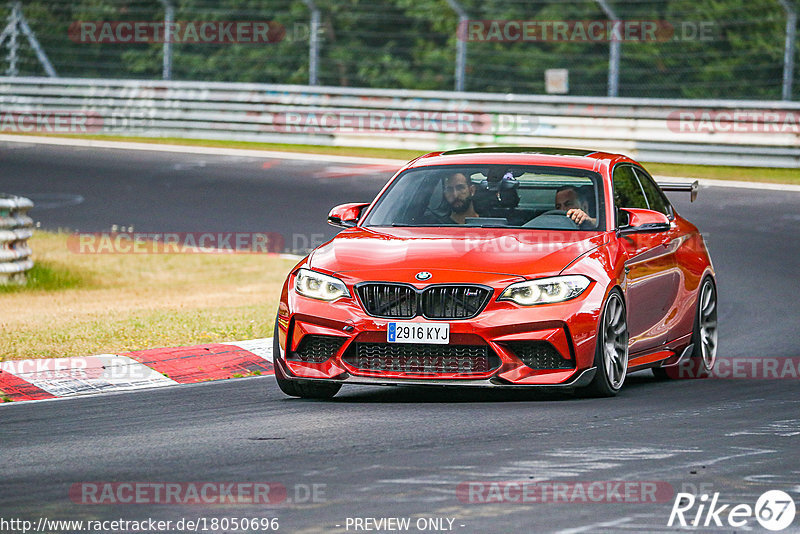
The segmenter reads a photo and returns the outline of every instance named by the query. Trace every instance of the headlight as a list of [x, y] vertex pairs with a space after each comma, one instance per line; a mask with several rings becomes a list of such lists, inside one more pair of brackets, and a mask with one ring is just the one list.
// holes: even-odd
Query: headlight
[[350, 295], [344, 283], [340, 280], [334, 277], [306, 269], [299, 269], [296, 275], [294, 287], [296, 292], [307, 297], [327, 301], [333, 301], [341, 297]]
[[589, 286], [591, 280], [581, 275], [570, 275], [566, 276], [560, 276], [515, 283], [506, 288], [497, 300], [509, 300], [521, 305], [526, 306], [559, 302], [569, 300], [578, 296]]

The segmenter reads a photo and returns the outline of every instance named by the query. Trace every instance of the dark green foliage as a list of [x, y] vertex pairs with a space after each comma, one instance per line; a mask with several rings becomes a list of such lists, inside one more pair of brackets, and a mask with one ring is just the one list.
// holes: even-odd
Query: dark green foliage
[[[610, 3], [623, 20], [661, 21], [676, 32], [666, 40], [622, 42], [619, 96], [666, 98], [731, 98], [780, 99], [786, 14], [777, 0], [658, 0], [643, 2], [615, 1]], [[315, 0], [322, 13], [319, 71], [320, 85], [445, 90], [453, 90], [458, 18], [445, 0]], [[308, 31], [310, 11], [300, 0], [174, 0], [176, 21], [277, 21], [287, 29], [282, 41], [268, 44], [174, 44], [172, 79], [303, 84], [308, 83]], [[162, 45], [158, 43], [120, 44], [88, 44], [70, 40], [67, 29], [76, 21], [162, 21], [165, 11], [159, 0], [34, 0], [23, 2], [24, 13], [60, 76], [158, 79], [162, 72]], [[473, 91], [544, 94], [544, 71], [549, 68], [569, 68], [570, 95], [606, 95], [609, 45], [605, 42], [469, 42], [467, 47], [466, 90]], [[606, 20], [606, 16], [594, 0], [552, 1], [530, 0], [460, 0], [471, 19], [557, 21]], [[24, 38], [20, 36], [20, 76], [43, 76], [42, 69]], [[794, 97], [800, 90], [800, 68], [795, 68]], [[6, 18], [10, 10], [5, 2], [0, 8], [0, 17]], [[4, 49], [0, 53], [0, 71], [7, 67]], [[698, 39], [697, 28], [704, 28], [707, 35]]]

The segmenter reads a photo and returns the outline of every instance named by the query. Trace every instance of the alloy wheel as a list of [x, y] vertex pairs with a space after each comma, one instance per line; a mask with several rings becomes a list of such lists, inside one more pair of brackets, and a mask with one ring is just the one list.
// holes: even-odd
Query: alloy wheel
[[603, 333], [603, 354], [605, 371], [610, 387], [615, 390], [621, 387], [625, 379], [628, 362], [628, 332], [624, 305], [620, 296], [613, 292], [608, 299], [604, 316]]
[[700, 335], [701, 355], [705, 369], [710, 371], [714, 366], [716, 357], [718, 336], [717, 327], [717, 308], [716, 293], [713, 282], [706, 280], [703, 285], [699, 301], [698, 322], [700, 330]]

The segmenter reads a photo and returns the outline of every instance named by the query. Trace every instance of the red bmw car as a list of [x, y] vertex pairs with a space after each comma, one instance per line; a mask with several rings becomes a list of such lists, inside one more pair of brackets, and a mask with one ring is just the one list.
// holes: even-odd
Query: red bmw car
[[287, 395], [311, 398], [333, 397], [344, 384], [578, 388], [593, 396], [614, 396], [630, 372], [651, 367], [657, 376], [667, 376], [669, 367], [687, 360], [708, 373], [714, 365], [717, 343], [716, 283], [710, 258], [700, 231], [677, 213], [662, 191], [681, 190], [696, 194], [697, 184], [657, 184], [640, 164], [623, 155], [573, 149], [499, 147], [431, 153], [409, 162], [390, 180], [371, 204], [344, 204], [331, 210], [327, 221], [345, 230], [313, 251], [290, 272], [282, 290], [274, 334], [274, 367], [278, 385]]

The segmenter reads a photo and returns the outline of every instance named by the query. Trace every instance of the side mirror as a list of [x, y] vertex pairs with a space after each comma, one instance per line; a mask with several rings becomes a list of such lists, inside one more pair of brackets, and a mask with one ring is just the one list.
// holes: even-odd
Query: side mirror
[[327, 222], [333, 226], [344, 228], [348, 228], [356, 226], [361, 215], [363, 209], [370, 205], [367, 203], [349, 203], [336, 206], [328, 213]]
[[[644, 233], [651, 233], [667, 231], [670, 229], [670, 222], [666, 215], [660, 212], [645, 209], [629, 208], [620, 208], [621, 221], [618, 230], [619, 234]], [[627, 215], [627, 224], [623, 223]]]

